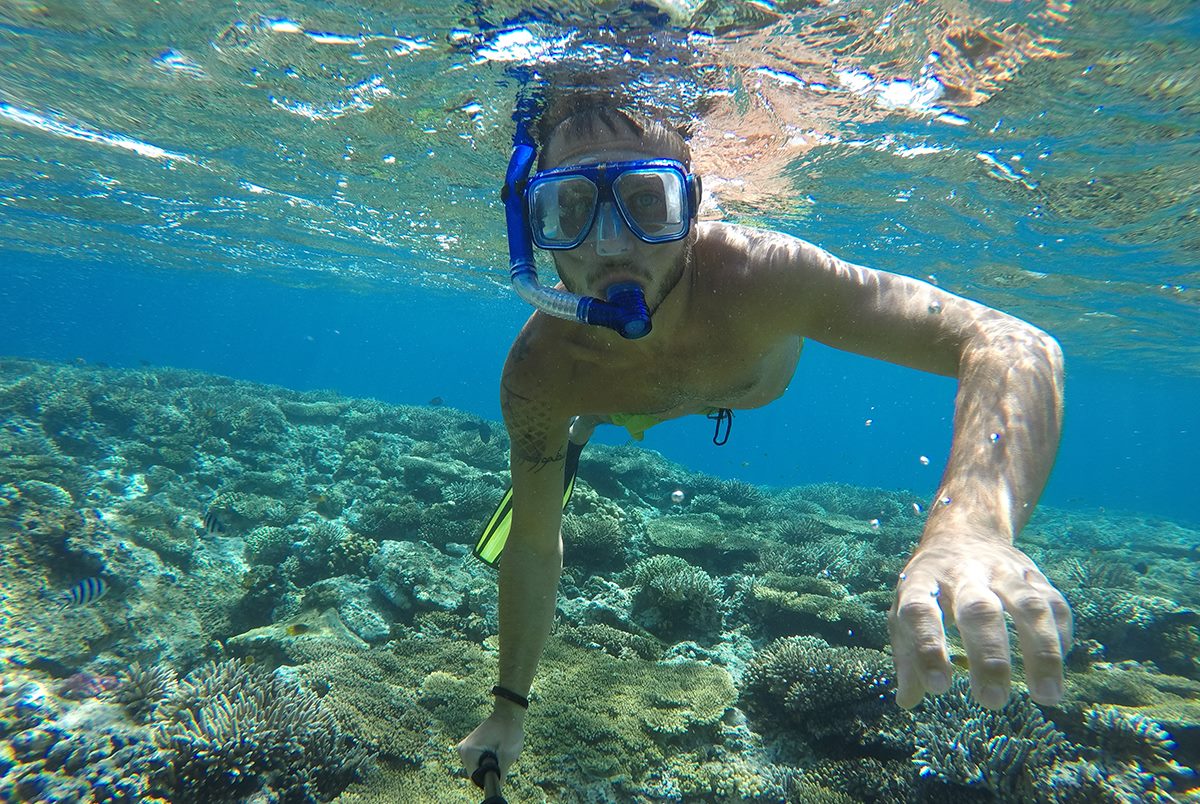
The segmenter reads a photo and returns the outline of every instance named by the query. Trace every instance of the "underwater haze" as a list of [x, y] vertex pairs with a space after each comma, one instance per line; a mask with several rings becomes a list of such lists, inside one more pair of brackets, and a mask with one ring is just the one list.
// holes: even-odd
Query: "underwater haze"
[[1038, 707], [1019, 684], [1001, 714], [979, 709], [962, 685], [909, 713], [896, 707], [884, 612], [949, 454], [955, 382], [808, 343], [787, 394], [764, 409], [736, 411], [727, 445], [713, 445], [713, 423], [700, 415], [661, 424], [635, 444], [618, 428], [599, 428], [564, 523], [566, 572], [524, 751], [505, 789], [514, 801], [1195, 801], [1200, 744], [1200, 425], [1200, 3], [1162, 0], [909, 0], [498, 2], [0, 0], [0, 700], [0, 799], [19, 801], [478, 801], [451, 748], [486, 714], [496, 663], [495, 575], [469, 549], [506, 487], [508, 454], [497, 389], [506, 352], [531, 311], [510, 288], [501, 187], [518, 100], [602, 94], [686, 131], [706, 194], [700, 217], [788, 232], [861, 265], [918, 277], [1036, 324], [1059, 339], [1067, 360], [1063, 447], [1038, 511], [1018, 543], [1067, 597], [1077, 617], [1064, 705]]

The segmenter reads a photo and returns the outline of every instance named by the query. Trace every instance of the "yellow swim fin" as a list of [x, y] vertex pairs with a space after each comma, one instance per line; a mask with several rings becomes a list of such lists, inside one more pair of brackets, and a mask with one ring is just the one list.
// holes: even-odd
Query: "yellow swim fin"
[[[486, 524], [477, 540], [473, 550], [474, 555], [490, 566], [496, 567], [510, 531], [512, 515], [512, 489], [509, 485], [496, 510]], [[584, 445], [568, 441], [566, 459], [564, 469], [564, 488], [562, 504], [565, 511], [574, 489], [579, 460]]]

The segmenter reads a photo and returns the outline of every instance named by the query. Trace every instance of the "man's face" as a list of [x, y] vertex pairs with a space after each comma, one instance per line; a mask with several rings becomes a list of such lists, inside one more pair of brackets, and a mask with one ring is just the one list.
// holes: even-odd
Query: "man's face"
[[[602, 298], [607, 287], [622, 281], [633, 281], [643, 288], [651, 309], [656, 307], [678, 280], [683, 268], [684, 256], [692, 240], [691, 236], [678, 241], [655, 244], [645, 243], [632, 232], [611, 202], [603, 202], [597, 213], [597, 220], [581, 245], [571, 250], [552, 252], [559, 275], [569, 290], [575, 293]], [[609, 147], [597, 146], [566, 158], [554, 167], [659, 158], [663, 156], [627, 146]]]

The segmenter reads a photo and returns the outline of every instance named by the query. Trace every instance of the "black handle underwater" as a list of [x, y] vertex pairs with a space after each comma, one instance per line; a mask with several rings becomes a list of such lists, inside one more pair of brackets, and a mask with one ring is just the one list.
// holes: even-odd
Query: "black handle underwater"
[[480, 804], [507, 804], [507, 800], [500, 794], [500, 772], [497, 755], [491, 751], [484, 751], [480, 757], [477, 768], [471, 775], [471, 779], [475, 784], [483, 789], [486, 797]]

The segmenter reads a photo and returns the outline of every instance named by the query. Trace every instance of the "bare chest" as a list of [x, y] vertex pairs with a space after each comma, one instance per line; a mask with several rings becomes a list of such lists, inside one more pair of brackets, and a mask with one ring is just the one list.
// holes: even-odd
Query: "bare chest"
[[577, 400], [587, 408], [579, 412], [603, 415], [617, 413], [653, 414], [665, 419], [688, 415], [712, 408], [750, 409], [765, 405], [782, 395], [794, 374], [802, 344], [800, 337], [792, 336], [761, 342], [746, 338], [700, 337], [688, 339], [647, 359], [597, 372], [592, 382], [581, 383], [588, 398]]

